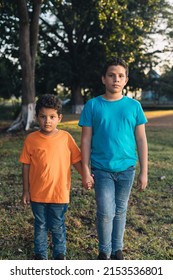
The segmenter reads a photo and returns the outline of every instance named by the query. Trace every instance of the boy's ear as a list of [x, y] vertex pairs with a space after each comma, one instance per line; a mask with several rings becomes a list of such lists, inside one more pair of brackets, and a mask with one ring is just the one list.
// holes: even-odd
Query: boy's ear
[[101, 78], [103, 84], [105, 84], [105, 77], [103, 75]]
[[128, 76], [127, 78], [126, 76], [126, 83], [125, 81], [126, 85], [129, 80]]
[[61, 122], [63, 117], [63, 115], [61, 114], [58, 115], [59, 119], [59, 122]]

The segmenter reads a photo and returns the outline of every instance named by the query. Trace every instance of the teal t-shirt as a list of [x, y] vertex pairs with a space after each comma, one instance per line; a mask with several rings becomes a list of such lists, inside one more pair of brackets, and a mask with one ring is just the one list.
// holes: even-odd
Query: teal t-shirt
[[80, 117], [79, 126], [92, 127], [91, 157], [91, 167], [111, 172], [119, 172], [127, 169], [128, 167], [136, 165], [137, 157], [136, 149], [135, 132], [135, 127], [142, 124], [145, 124], [147, 121], [140, 103], [138, 101], [125, 96], [121, 99], [116, 101], [109, 101], [100, 96], [89, 100], [85, 105]]

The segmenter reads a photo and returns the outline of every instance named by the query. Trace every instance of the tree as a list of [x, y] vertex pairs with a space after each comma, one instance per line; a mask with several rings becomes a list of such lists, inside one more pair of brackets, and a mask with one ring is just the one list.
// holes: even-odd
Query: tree
[[50, 12], [50, 18], [41, 17], [42, 21], [40, 32], [40, 34], [44, 47], [44, 51], [40, 50], [41, 63], [46, 64], [48, 68], [42, 67], [40, 74], [42, 74], [41, 80], [43, 80], [50, 76], [49, 81], [52, 81], [52, 77], [56, 77], [56, 83], [62, 83], [71, 90], [72, 110], [75, 113], [80, 113], [83, 106], [83, 102], [82, 89], [90, 88], [97, 79], [97, 73], [101, 66], [105, 55], [104, 48], [100, 42], [101, 29], [98, 17], [97, 4], [98, 1], [94, 0], [89, 0], [87, 1], [83, 0], [79, 1], [75, 0], [69, 1], [59, 1], [53, 0], [48, 3], [49, 4], [48, 8]]
[[[163, 34], [163, 25], [164, 27], [164, 31], [168, 23], [167, 17], [171, 17], [169, 4], [164, 0], [141, 0], [143, 1], [126, 0], [108, 1], [102, 0], [98, 2], [100, 14], [100, 21], [103, 32], [103, 38], [105, 43], [106, 53], [108, 57], [114, 53], [125, 58], [125, 60], [129, 62], [130, 68], [130, 77], [128, 85], [130, 86], [132, 90], [141, 87], [140, 83], [145, 78], [144, 71], [147, 68], [153, 63], [154, 65], [154, 56], [161, 51], [157, 50], [150, 51], [154, 46], [155, 42], [153, 39], [152, 35]], [[141, 79], [135, 79], [136, 75]]]
[[71, 89], [71, 93], [74, 112], [80, 112], [83, 102], [83, 97], [80, 89], [88, 89], [92, 92], [98, 93], [100, 81], [100, 70], [106, 58], [115, 55], [124, 57], [130, 63], [130, 81], [128, 84], [132, 90], [141, 87], [141, 83], [145, 79], [144, 70], [151, 62], [152, 53], [150, 51], [150, 56], [146, 54], [148, 48], [146, 42], [150, 43], [151, 47], [152, 40], [149, 36], [155, 31], [154, 28], [159, 18], [160, 22], [162, 17], [167, 17], [165, 0], [148, 0], [138, 1], [116, 0], [112, 1], [108, 0], [102, 0], [98, 1], [94, 0], [83, 1], [69, 0], [64, 1], [50, 0], [48, 7], [51, 20], [42, 17], [43, 24], [41, 24], [40, 37], [44, 46], [44, 52], [40, 51], [40, 58], [41, 66], [39, 70], [40, 80], [48, 79], [47, 85], [51, 86], [54, 80], [54, 87], [57, 86], [55, 82], [62, 83]]
[[[21, 113], [8, 130], [9, 131], [17, 130], [23, 128], [27, 131], [30, 127], [30, 124], [33, 122], [35, 114], [35, 68], [35, 63], [37, 50], [39, 27], [39, 17], [41, 12], [41, 8], [42, 0], [34, 0], [30, 1], [22, 0], [16, 0], [14, 4], [13, 1], [4, 1], [1, 8], [5, 11], [11, 9], [12, 12], [17, 8], [19, 23], [19, 59], [21, 67], [22, 79], [21, 78], [22, 86], [22, 104]], [[13, 16], [15, 18], [15, 11]]]
[[[51, 0], [43, 1], [41, 19], [39, 26], [38, 24], [41, 7], [41, 1], [31, 0], [22, 0], [12, 1], [2, 1], [6, 10], [1, 5], [0, 9], [6, 13], [0, 13], [0, 18], [7, 15], [11, 14], [10, 20], [7, 20], [0, 24], [0, 30], [2, 30], [2, 40], [8, 40], [8, 44], [14, 44], [15, 39], [13, 35], [17, 27], [20, 26], [20, 56], [20, 62], [22, 70], [22, 112], [16, 124], [9, 129], [20, 128], [24, 123], [24, 128], [28, 129], [33, 117], [34, 110], [35, 87], [35, 62], [38, 39], [38, 29], [40, 26], [40, 31], [37, 66], [37, 70], [36, 74], [39, 79], [39, 87], [48, 92], [53, 90], [58, 83], [62, 83], [71, 90], [71, 94], [73, 106], [73, 112], [80, 113], [86, 93], [90, 91], [92, 96], [94, 92], [99, 93], [98, 86], [100, 84], [100, 70], [106, 58], [113, 55], [123, 56], [129, 62], [132, 75], [130, 79], [129, 85], [132, 89], [139, 88], [141, 80], [144, 76], [144, 69], [149, 61], [146, 55], [147, 49], [145, 43], [152, 32], [157, 20], [167, 16], [165, 0], [141, 0], [143, 1], [125, 0], [80, 0]], [[9, 49], [13, 57], [17, 57], [17, 47]], [[12, 35], [10, 31], [6, 37], [5, 33], [10, 30], [12, 25]], [[15, 21], [17, 15], [19, 22]], [[139, 82], [135, 77], [139, 77]]]

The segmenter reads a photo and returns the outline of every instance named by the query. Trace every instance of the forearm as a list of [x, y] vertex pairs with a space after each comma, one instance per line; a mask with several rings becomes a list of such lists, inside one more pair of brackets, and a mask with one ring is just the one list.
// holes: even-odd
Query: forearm
[[82, 163], [82, 167], [83, 171], [84, 172], [89, 170], [90, 161], [91, 147], [91, 139], [92, 129], [90, 128], [83, 128], [82, 131], [81, 148]]
[[83, 127], [82, 130], [81, 151], [82, 159], [82, 182], [84, 187], [88, 189], [89, 189], [93, 186], [94, 182], [93, 178], [91, 174], [89, 165], [90, 165], [91, 144], [92, 130], [92, 128], [90, 127]]
[[135, 133], [137, 148], [138, 155], [140, 167], [140, 171], [143, 173], [147, 173], [148, 171], [148, 150], [147, 139], [145, 130], [145, 126], [144, 124], [136, 127]]
[[147, 174], [148, 172], [148, 147], [146, 137], [142, 139], [137, 142], [138, 157], [139, 159], [140, 168], [140, 172], [143, 173]]
[[81, 148], [82, 160], [82, 167], [83, 171], [88, 171], [89, 169], [90, 163], [90, 159], [91, 147], [90, 143], [83, 141], [82, 144]]
[[148, 179], [148, 148], [146, 135], [145, 130], [145, 125], [139, 125], [138, 127], [137, 125], [135, 132], [137, 148], [139, 161], [140, 168], [140, 172], [138, 176], [137, 183], [137, 184], [139, 191], [141, 191], [145, 189], [147, 185]]
[[22, 169], [23, 183], [23, 192], [29, 192], [29, 171], [30, 165], [27, 164], [23, 164]]
[[29, 178], [29, 171], [30, 165], [26, 164], [23, 164], [22, 170], [23, 180], [23, 191], [22, 200], [24, 204], [24, 205], [28, 205], [30, 202], [30, 193]]
[[74, 164], [73, 163], [74, 168], [79, 172], [77, 173], [80, 173], [82, 177], [82, 162], [80, 161], [78, 162]]

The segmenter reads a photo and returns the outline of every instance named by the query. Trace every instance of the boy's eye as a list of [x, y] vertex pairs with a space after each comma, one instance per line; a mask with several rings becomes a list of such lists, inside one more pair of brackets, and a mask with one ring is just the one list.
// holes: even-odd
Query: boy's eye
[[116, 75], [112, 74], [107, 75], [112, 78], [112, 77], [117, 78], [115, 77], [124, 78], [125, 77], [124, 74], [122, 74]]
[[[47, 117], [43, 115], [40, 115], [41, 120], [42, 119], [46, 119]], [[56, 117], [54, 116], [50, 116], [50, 119], [54, 119]]]

